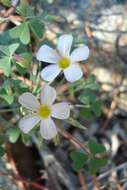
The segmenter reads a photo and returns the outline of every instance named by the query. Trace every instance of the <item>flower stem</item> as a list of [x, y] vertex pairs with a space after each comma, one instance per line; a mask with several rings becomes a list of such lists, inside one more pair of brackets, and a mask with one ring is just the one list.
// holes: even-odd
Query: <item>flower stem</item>
[[9, 108], [5, 109], [7, 108], [1, 109], [0, 108], [0, 113], [9, 112], [16, 110], [20, 109], [18, 108], [20, 107], [17, 107], [13, 108]]
[[89, 148], [85, 145], [83, 145], [85, 144], [81, 142], [76, 138], [70, 134], [70, 133], [59, 127], [59, 131], [62, 135], [63, 136], [67, 139], [74, 145], [77, 147], [76, 145], [77, 145], [85, 151], [85, 154], [86, 152], [89, 156], [91, 154]]
[[76, 107], [86, 108], [90, 108], [90, 106], [88, 105], [78, 104], [73, 105]]

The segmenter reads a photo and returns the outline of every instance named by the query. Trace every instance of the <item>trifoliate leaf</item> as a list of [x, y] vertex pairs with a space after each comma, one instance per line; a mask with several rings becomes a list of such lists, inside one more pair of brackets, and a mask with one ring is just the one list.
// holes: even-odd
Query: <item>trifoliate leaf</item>
[[23, 44], [28, 44], [30, 41], [30, 33], [28, 25], [28, 23], [23, 23], [22, 26], [22, 30], [20, 35], [20, 39]]
[[29, 17], [34, 17], [35, 16], [34, 12], [34, 8], [33, 7], [29, 5], [28, 7], [27, 5], [26, 12], [26, 16]]
[[89, 171], [91, 175], [96, 175], [96, 172], [107, 164], [107, 159], [105, 158], [91, 158], [89, 162]]
[[4, 156], [5, 152], [4, 148], [2, 147], [0, 147], [0, 157]]
[[0, 135], [0, 147], [3, 143], [4, 145], [5, 139], [6, 138], [2, 135]]
[[21, 139], [24, 144], [26, 144], [31, 140], [31, 136], [28, 134], [21, 133]]
[[3, 45], [0, 45], [0, 50], [5, 56], [10, 57], [12, 56], [19, 46], [19, 44], [17, 43], [12, 44], [7, 46]]
[[96, 116], [97, 117], [99, 117], [101, 114], [101, 103], [98, 99], [98, 101], [94, 102], [92, 106], [92, 109]]
[[96, 96], [93, 92], [89, 90], [85, 90], [85, 91], [81, 93], [81, 94], [78, 98], [81, 103], [85, 104], [89, 104], [95, 102], [96, 98]]
[[101, 144], [96, 141], [97, 140], [91, 139], [88, 144], [89, 147], [92, 154], [95, 155], [99, 153], [104, 153], [106, 150], [104, 146], [104, 145]]
[[18, 49], [19, 45], [18, 43], [14, 43], [14, 44], [9, 45], [10, 56], [12, 56], [17, 49]]
[[14, 100], [14, 96], [13, 95], [1, 94], [0, 93], [0, 97], [4, 99], [8, 104], [12, 104]]
[[19, 38], [22, 43], [24, 44], [28, 44], [30, 41], [30, 34], [29, 27], [27, 22], [25, 22], [16, 27], [11, 30], [10, 29], [10, 34], [12, 38]]
[[10, 142], [13, 143], [15, 143], [18, 139], [20, 135], [20, 129], [17, 127], [13, 127], [15, 128], [10, 128], [7, 132], [8, 137]]
[[74, 151], [72, 152], [71, 152], [70, 156], [73, 161], [73, 165], [72, 166], [75, 171], [78, 171], [82, 169], [85, 162], [86, 161], [88, 160], [88, 156], [83, 153], [83, 152]]
[[86, 119], [91, 119], [93, 115], [92, 112], [91, 108], [82, 108], [80, 112], [81, 116], [82, 116]]
[[9, 57], [5, 57], [1, 59], [0, 60], [0, 69], [2, 69], [4, 73], [7, 77], [10, 75], [11, 69], [11, 61]]
[[19, 38], [22, 31], [22, 24], [20, 24], [20, 25], [15, 27], [12, 29], [11, 29], [9, 33], [10, 33], [11, 38], [15, 38], [13, 39]]
[[1, 3], [5, 6], [10, 7], [11, 5], [11, 0], [0, 0], [0, 4]]
[[35, 36], [39, 37], [40, 38], [43, 36], [44, 32], [44, 24], [42, 24], [42, 21], [41, 23], [39, 19], [34, 19], [32, 20], [31, 20], [29, 24], [30, 24], [30, 27]]
[[8, 46], [2, 45], [0, 45], [0, 53], [1, 51], [4, 55], [5, 57], [5, 55], [9, 57], [10, 56], [10, 52]]

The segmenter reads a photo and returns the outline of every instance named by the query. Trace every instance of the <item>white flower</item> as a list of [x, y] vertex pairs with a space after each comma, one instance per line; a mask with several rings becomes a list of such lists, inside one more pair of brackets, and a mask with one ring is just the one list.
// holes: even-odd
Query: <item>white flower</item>
[[77, 48], [70, 53], [71, 48], [73, 39], [72, 35], [67, 35], [67, 34], [61, 36], [58, 41], [57, 50], [55, 50], [51, 48], [47, 45], [42, 45], [38, 51], [36, 56], [39, 61], [45, 61], [43, 62], [54, 63], [44, 68], [41, 72], [41, 77], [45, 80], [50, 82], [54, 80], [61, 71], [63, 71], [64, 74], [66, 79], [70, 82], [74, 82], [80, 79], [83, 75], [83, 73], [77, 62], [82, 61], [87, 59], [89, 55], [89, 51], [88, 47], [84, 45], [84, 46]]
[[47, 85], [42, 89], [40, 100], [41, 104], [39, 103], [35, 97], [31, 93], [27, 92], [22, 94], [19, 98], [19, 103], [26, 108], [32, 112], [30, 114], [23, 117], [19, 122], [19, 126], [21, 130], [25, 133], [29, 133], [32, 128], [40, 122], [40, 132], [43, 138], [48, 140], [56, 136], [57, 132], [56, 126], [54, 122], [51, 117], [53, 117], [59, 119], [66, 119], [69, 117], [70, 113], [70, 107], [68, 103], [65, 103], [67, 102], [53, 104], [56, 98], [56, 93], [55, 89]]

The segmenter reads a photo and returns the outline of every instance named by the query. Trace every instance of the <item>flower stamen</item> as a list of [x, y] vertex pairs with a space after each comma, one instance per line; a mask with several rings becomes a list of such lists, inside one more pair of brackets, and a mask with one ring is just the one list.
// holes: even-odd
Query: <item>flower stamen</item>
[[69, 67], [71, 62], [70, 62], [69, 58], [64, 57], [62, 58], [58, 61], [58, 65], [60, 68], [64, 70], [65, 69]]
[[40, 118], [41, 117], [43, 119], [47, 119], [51, 114], [51, 110], [49, 106], [45, 105], [41, 105], [38, 110], [38, 114]]

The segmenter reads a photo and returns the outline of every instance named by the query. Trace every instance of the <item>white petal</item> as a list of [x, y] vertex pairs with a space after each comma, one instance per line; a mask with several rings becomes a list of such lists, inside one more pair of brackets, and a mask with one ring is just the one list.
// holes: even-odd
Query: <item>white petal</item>
[[49, 140], [53, 138], [57, 135], [57, 131], [56, 126], [54, 122], [51, 118], [47, 118], [49, 119], [43, 120], [41, 122], [40, 127], [40, 131], [41, 135], [44, 139]]
[[61, 55], [66, 57], [67, 56], [68, 57], [70, 53], [70, 51], [72, 44], [73, 39], [72, 35], [70, 35], [64, 34], [66, 35], [62, 35], [58, 40], [58, 44], [57, 48]]
[[87, 59], [89, 55], [89, 48], [87, 46], [83, 46], [83, 47], [76, 48], [71, 54], [71, 61], [73, 62], [77, 62], [82, 61]]
[[52, 116], [59, 119], [67, 119], [70, 115], [70, 107], [68, 103], [56, 103], [58, 104], [54, 104], [52, 107]]
[[56, 50], [55, 50], [51, 48], [47, 45], [42, 45], [38, 51], [36, 55], [37, 59], [40, 61], [42, 61], [50, 63], [57, 63], [57, 62], [59, 59], [60, 58]]
[[61, 70], [62, 69], [58, 68], [58, 66], [54, 64], [50, 65], [46, 67], [41, 71], [41, 75], [42, 79], [44, 79], [46, 81], [51, 82], [52, 81], [57, 77]]
[[56, 97], [56, 90], [50, 86], [49, 85], [45, 85], [43, 89], [42, 88], [41, 97], [41, 103], [43, 104], [50, 105], [55, 101]]
[[20, 129], [25, 133], [29, 133], [34, 126], [37, 125], [40, 120], [38, 116], [34, 115], [28, 115], [20, 119], [19, 124]]
[[74, 64], [70, 64], [72, 65], [68, 68], [64, 70], [64, 74], [66, 79], [68, 80], [66, 81], [73, 82], [74, 82], [80, 79], [83, 75], [83, 73], [81, 69], [78, 65]]
[[18, 100], [21, 105], [28, 109], [33, 110], [31, 111], [36, 111], [38, 108], [40, 104], [39, 103], [35, 97], [35, 96], [32, 95], [32, 93], [26, 92], [27, 93], [23, 93], [21, 96], [20, 95]]

